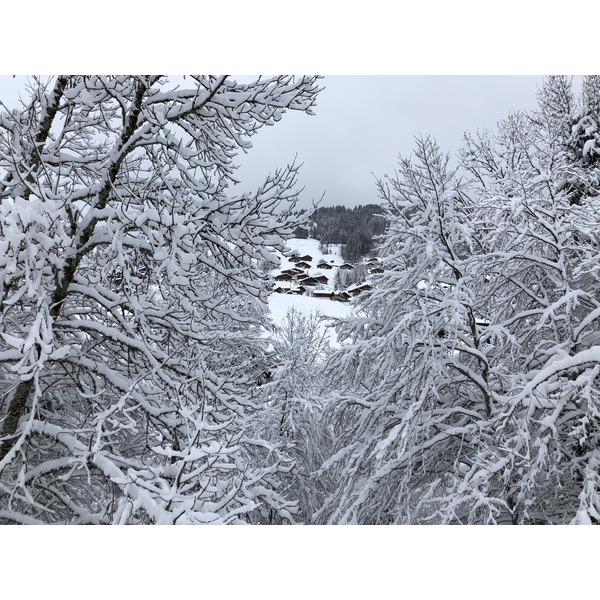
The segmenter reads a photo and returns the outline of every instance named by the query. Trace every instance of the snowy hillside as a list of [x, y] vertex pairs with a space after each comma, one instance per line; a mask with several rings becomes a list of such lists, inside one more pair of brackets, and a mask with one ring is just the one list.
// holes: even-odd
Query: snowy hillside
[[[298, 296], [282, 294], [271, 294], [269, 301], [269, 305], [272, 319], [277, 325], [281, 324], [288, 310], [293, 307], [306, 314], [315, 313], [324, 317], [337, 317], [341, 318], [351, 315], [353, 306], [352, 303], [342, 303], [325, 299], [315, 298], [307, 296]], [[335, 332], [329, 329], [329, 341], [332, 345], [335, 344]], [[326, 331], [328, 320], [324, 319], [321, 327], [322, 331]]]
[[[307, 314], [317, 313], [327, 317], [344, 317], [352, 314], [352, 303], [343, 303], [327, 299], [307, 296], [272, 293], [269, 298], [269, 306], [273, 320], [278, 326], [282, 322], [289, 308], [294, 307]], [[319, 249], [319, 240], [309, 239], [291, 238], [287, 244], [290, 250], [298, 252], [300, 256], [308, 255], [312, 256], [311, 268], [305, 270], [312, 276], [324, 275], [328, 278], [330, 287], [337, 272], [337, 268], [328, 269], [319, 269], [315, 266], [323, 261], [337, 267], [344, 262], [340, 254], [340, 247], [332, 245], [330, 248], [332, 252], [324, 255]], [[274, 277], [283, 271], [294, 267], [295, 263], [290, 261], [288, 257], [281, 256], [281, 265], [271, 273]], [[330, 332], [329, 338], [332, 344], [335, 338], [334, 332]], [[326, 320], [321, 327], [326, 330]]]
[[[319, 250], [320, 242], [315, 239], [307, 239], [293, 238], [288, 241], [288, 247], [293, 251], [297, 251], [300, 256], [310, 255], [313, 259], [311, 265], [306, 271], [309, 275], [314, 276], [324, 275], [328, 277], [330, 286], [332, 286], [337, 269], [344, 261], [341, 256], [341, 250], [339, 245], [329, 245], [333, 253], [324, 254]], [[273, 272], [274, 276], [282, 271], [296, 267], [295, 263], [289, 260], [290, 257], [285, 257], [280, 255], [281, 260], [281, 264], [279, 268]], [[329, 269], [320, 269], [316, 266], [322, 262], [330, 264], [337, 268]]]

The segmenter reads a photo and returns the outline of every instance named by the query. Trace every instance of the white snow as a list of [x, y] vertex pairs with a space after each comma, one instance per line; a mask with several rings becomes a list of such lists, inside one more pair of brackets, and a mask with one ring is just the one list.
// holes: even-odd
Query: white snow
[[[310, 255], [312, 257], [311, 268], [305, 271], [310, 275], [323, 275], [328, 278], [329, 286], [332, 286], [337, 269], [317, 269], [318, 262], [324, 261], [337, 267], [344, 263], [341, 254], [341, 245], [329, 245], [331, 252], [324, 255], [319, 249], [320, 242], [318, 240], [309, 238], [305, 239], [297, 238], [293, 238], [287, 241], [288, 246], [292, 251], [296, 250], [300, 256]], [[281, 261], [280, 267], [272, 273], [275, 276], [284, 270], [294, 268], [297, 263], [290, 262], [288, 258], [280, 255]]]
[[329, 343], [333, 346], [338, 346], [335, 331], [331, 328], [327, 328], [327, 323], [331, 323], [331, 319], [325, 317], [336, 317], [343, 318], [352, 314], [352, 302], [345, 303], [321, 298], [315, 298], [308, 296], [292, 295], [277, 293], [273, 293], [269, 298], [269, 306], [272, 318], [277, 325], [281, 325], [288, 310], [293, 307], [305, 314], [316, 313], [323, 316], [324, 318], [320, 325], [321, 332], [328, 332]]
[[[327, 331], [327, 322], [331, 321], [325, 317], [333, 317], [343, 318], [352, 314], [352, 302], [344, 303], [322, 298], [316, 298], [309, 296], [272, 293], [269, 298], [269, 306], [272, 318], [276, 325], [280, 325], [289, 309], [293, 307], [306, 314], [315, 313], [325, 316], [321, 325], [322, 331]], [[323, 274], [327, 276], [331, 285], [337, 269], [325, 270], [316, 269], [316, 265], [322, 260], [339, 266], [344, 262], [339, 253], [341, 249], [337, 246], [331, 246], [332, 253], [324, 254], [319, 250], [319, 240], [309, 239], [291, 238], [287, 244], [292, 251], [296, 250], [300, 256], [308, 255], [312, 256], [311, 267], [307, 272], [311, 275]], [[283, 270], [295, 267], [295, 263], [291, 262], [285, 257], [281, 257], [281, 266], [272, 273], [276, 275]], [[336, 344], [334, 331], [329, 329], [329, 340], [331, 344]], [[290, 285], [285, 282], [279, 282], [284, 287]]]

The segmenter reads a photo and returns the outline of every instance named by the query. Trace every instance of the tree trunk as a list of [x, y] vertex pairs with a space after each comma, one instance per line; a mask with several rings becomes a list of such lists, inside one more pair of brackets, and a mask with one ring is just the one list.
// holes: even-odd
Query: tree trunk
[[0, 460], [1, 462], [15, 444], [14, 439], [12, 437], [16, 431], [21, 417], [25, 410], [26, 403], [32, 388], [34, 380], [33, 378], [20, 382], [17, 387], [9, 407], [8, 413], [5, 418], [2, 434], [3, 437], [7, 436], [0, 446]]
[[[101, 209], [105, 207], [122, 163], [128, 151], [123, 149], [136, 130], [143, 100], [147, 86], [140, 84], [137, 90], [122, 133], [117, 146], [117, 155], [108, 167], [104, 184], [98, 194], [94, 208]], [[98, 220], [94, 217], [80, 234], [75, 253], [66, 259], [62, 273], [53, 292], [51, 299], [50, 315], [52, 319], [57, 318], [68, 293], [69, 288], [73, 281], [76, 271], [85, 252], [85, 248], [93, 234]], [[14, 435], [21, 417], [25, 411], [27, 401], [33, 385], [33, 378], [19, 383], [10, 404], [1, 434], [5, 438], [0, 447], [0, 461], [6, 456], [15, 443]], [[40, 125], [40, 130], [45, 132], [44, 136], [36, 135], [36, 144], [43, 145], [48, 134], [58, 107], [58, 103], [66, 85], [66, 80], [59, 79], [53, 95], [53, 99], [55, 103], [54, 110], [46, 112]], [[33, 167], [39, 165], [39, 147], [38, 151], [33, 153], [32, 158]]]

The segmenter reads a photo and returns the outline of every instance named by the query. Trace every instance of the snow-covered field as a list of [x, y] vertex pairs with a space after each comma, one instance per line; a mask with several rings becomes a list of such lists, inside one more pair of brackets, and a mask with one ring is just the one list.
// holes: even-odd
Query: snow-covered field
[[[274, 293], [269, 297], [269, 306], [273, 320], [277, 325], [281, 324], [288, 310], [293, 307], [306, 314], [316, 313], [325, 317], [345, 317], [352, 314], [352, 302], [342, 303], [326, 299], [320, 299], [307, 296], [299, 296]], [[321, 324], [321, 330], [328, 332], [329, 341], [332, 345], [336, 345], [335, 336], [335, 332], [327, 327], [327, 322], [332, 322], [328, 319], [324, 319]]]

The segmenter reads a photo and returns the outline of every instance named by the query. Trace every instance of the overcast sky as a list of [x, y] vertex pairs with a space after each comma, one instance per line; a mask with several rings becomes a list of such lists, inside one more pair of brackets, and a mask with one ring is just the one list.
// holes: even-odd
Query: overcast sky
[[[296, 155], [302, 164], [298, 183], [305, 188], [301, 195], [301, 206], [308, 206], [324, 194], [322, 206], [341, 204], [352, 206], [378, 201], [374, 178], [393, 173], [399, 154], [407, 155], [411, 152], [416, 134], [430, 134], [436, 138], [443, 151], [453, 153], [460, 147], [463, 133], [485, 127], [493, 129], [497, 121], [513, 110], [532, 108], [536, 102], [536, 95], [543, 77], [521, 76], [343, 76], [325, 76], [321, 81], [323, 89], [318, 98], [314, 116], [289, 112], [275, 126], [262, 128], [253, 139], [253, 147], [248, 154], [238, 156], [240, 192], [252, 190], [261, 184], [266, 174], [293, 161]], [[2, 76], [0, 80], [0, 98], [11, 107], [15, 105], [18, 91], [23, 89], [25, 78]]]
[[415, 134], [432, 134], [444, 152], [455, 152], [460, 146], [464, 133], [486, 127], [491, 129], [512, 110], [532, 108], [536, 102], [536, 95], [543, 78], [528, 76], [327, 76], [321, 82], [325, 89], [320, 93], [314, 116], [287, 113], [276, 126], [262, 129], [253, 139], [253, 149], [239, 160], [241, 167], [238, 173], [244, 190], [258, 185], [265, 173], [292, 161], [296, 154], [303, 166], [300, 172], [300, 182], [305, 188], [301, 196], [304, 207], [325, 193], [322, 206], [341, 204], [352, 206], [378, 201], [374, 178], [393, 173], [399, 154], [408, 155], [413, 147]]

